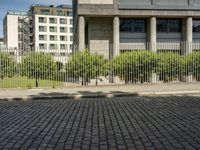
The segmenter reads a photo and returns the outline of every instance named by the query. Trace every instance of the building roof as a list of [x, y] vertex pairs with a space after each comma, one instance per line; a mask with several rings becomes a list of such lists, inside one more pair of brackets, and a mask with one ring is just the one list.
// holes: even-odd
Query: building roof
[[53, 5], [44, 5], [38, 4], [34, 4], [30, 6], [30, 10], [32, 7], [46, 7], [59, 8], [65, 8], [72, 9], [72, 5], [68, 5], [62, 4], [57, 6]]
[[29, 13], [27, 11], [23, 11], [15, 10], [9, 10], [7, 13], [7, 15], [20, 15], [25, 16]]

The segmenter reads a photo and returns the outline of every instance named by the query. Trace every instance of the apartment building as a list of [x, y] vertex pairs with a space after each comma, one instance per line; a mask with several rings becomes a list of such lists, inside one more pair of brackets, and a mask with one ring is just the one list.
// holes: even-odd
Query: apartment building
[[[199, 43], [200, 39], [200, 0], [73, 0], [74, 8], [73, 6], [74, 14], [74, 42], [79, 46], [79, 50], [85, 49], [85, 46], [92, 47], [92, 45], [107, 45], [107, 48], [104, 47], [103, 54], [108, 55], [115, 56], [119, 54], [122, 50], [147, 49], [154, 51], [161, 49], [169, 49], [180, 50], [184, 54], [190, 53], [193, 49], [197, 50], [200, 49]], [[184, 48], [180, 45], [184, 42]], [[108, 46], [112, 44], [112, 49]], [[94, 51], [99, 49], [92, 48]], [[167, 44], [167, 46], [162, 46]]]
[[51, 6], [41, 5], [32, 5], [28, 12], [14, 11], [8, 11], [8, 12], [4, 19], [4, 42], [8, 48], [13, 48], [21, 50], [32, 51], [41, 51], [49, 53], [53, 55], [66, 55], [71, 52], [73, 40], [73, 24], [72, 7], [67, 5], [61, 5], [57, 6], [49, 5]]
[[65, 56], [65, 53], [71, 53], [72, 46], [73, 40], [73, 24], [72, 7], [67, 5], [54, 6], [32, 5], [29, 11], [30, 19], [30, 43], [31, 47], [37, 51], [47, 51], [53, 54], [60, 53]]
[[28, 48], [29, 41], [27, 36], [28, 34], [28, 25], [27, 27], [28, 21], [28, 13], [24, 11], [8, 11], [5, 17], [4, 18], [3, 22], [4, 42], [4, 46], [5, 44], [7, 48], [14, 51], [18, 53], [22, 53], [25, 49], [29, 49]]
[[0, 37], [0, 45], [3, 45], [3, 38]]

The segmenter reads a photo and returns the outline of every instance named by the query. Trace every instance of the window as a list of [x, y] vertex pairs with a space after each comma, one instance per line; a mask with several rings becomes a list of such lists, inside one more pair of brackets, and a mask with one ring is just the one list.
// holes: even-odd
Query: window
[[46, 9], [41, 9], [41, 14], [48, 15], [50, 14], [50, 10]]
[[67, 37], [65, 36], [60, 36], [60, 41], [67, 41]]
[[66, 45], [64, 44], [60, 44], [60, 48], [61, 50], [65, 50], [66, 49]]
[[39, 44], [39, 49], [45, 49], [45, 44]]
[[63, 33], [67, 31], [65, 27], [60, 27], [60, 32]]
[[73, 33], [73, 29], [74, 28], [70, 27], [70, 33]]
[[56, 49], [56, 44], [50, 44], [49, 48], [52, 49]]
[[45, 31], [46, 27], [44, 26], [39, 26], [39, 31], [41, 32], [45, 32], [46, 30]]
[[54, 35], [50, 35], [50, 38], [49, 36], [50, 41], [56, 41], [56, 36]]
[[57, 13], [58, 16], [63, 16], [63, 11], [62, 10], [58, 10]]
[[30, 40], [31, 44], [33, 41], [33, 37], [31, 35]]
[[53, 24], [56, 24], [57, 23], [56, 18], [49, 18], [49, 22]]
[[181, 20], [179, 19], [158, 19], [157, 22], [157, 31], [160, 32], [181, 32]]
[[66, 53], [60, 53], [61, 56], [66, 56]]
[[74, 45], [70, 44], [70, 50], [72, 50], [73, 46]]
[[20, 41], [24, 40], [23, 39], [22, 35], [18, 35], [18, 40]]
[[46, 19], [43, 17], [39, 17], [39, 23], [46, 23]]
[[60, 19], [60, 24], [66, 24], [67, 23], [65, 19], [61, 18]]
[[200, 20], [193, 20], [193, 32], [198, 33], [200, 33]]
[[33, 28], [30, 28], [30, 34], [34, 33], [33, 32]]
[[57, 32], [57, 28], [55, 27], [51, 27], [49, 28], [50, 32]]
[[120, 21], [120, 31], [123, 32], [142, 32], [142, 33], [146, 32], [146, 20], [144, 19], [123, 19], [121, 20]]
[[41, 41], [45, 40], [45, 36], [43, 35], [39, 35], [39, 40], [43, 40]]
[[73, 41], [73, 36], [70, 36], [70, 41]]
[[73, 25], [73, 19], [70, 19], [70, 25]]
[[50, 55], [55, 56], [55, 53], [50, 53]]
[[73, 16], [73, 13], [69, 11], [67, 11], [67, 16]]

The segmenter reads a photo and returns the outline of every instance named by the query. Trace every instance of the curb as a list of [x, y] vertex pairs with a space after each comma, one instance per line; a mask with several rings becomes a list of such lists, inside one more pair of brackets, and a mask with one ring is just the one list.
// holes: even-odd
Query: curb
[[106, 98], [123, 97], [130, 97], [147, 96], [153, 96], [176, 95], [196, 94], [200, 94], [200, 91], [198, 90], [195, 90], [191, 91], [173, 91], [155, 92], [143, 92], [125, 93], [117, 93], [113, 94], [109, 93], [105, 94], [99, 94], [81, 95], [66, 95], [58, 96], [60, 95], [54, 96], [38, 96], [28, 97], [30, 96], [22, 97], [0, 97], [0, 100], [3, 101], [10, 101], [8, 102], [15, 101], [23, 101], [38, 100], [42, 100], [59, 99], [72, 99], [79, 100], [83, 98]]

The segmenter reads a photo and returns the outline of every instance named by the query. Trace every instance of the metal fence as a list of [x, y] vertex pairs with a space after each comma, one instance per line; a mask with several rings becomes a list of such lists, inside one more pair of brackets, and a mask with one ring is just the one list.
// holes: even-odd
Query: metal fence
[[145, 84], [168, 83], [194, 82], [198, 83], [200, 80], [200, 43], [191, 43], [193, 51], [187, 54], [183, 54], [183, 51], [188, 48], [187, 44], [183, 44], [176, 42], [178, 43], [156, 43], [157, 51], [153, 52], [150, 50], [146, 50], [148, 43], [122, 44], [119, 45], [120, 51], [120, 55], [113, 57], [112, 54], [112, 45], [101, 44], [89, 45], [87, 50], [79, 51], [76, 48], [72, 54], [71, 51], [63, 50], [38, 50], [34, 52], [27, 52], [20, 55], [16, 49], [0, 49], [0, 88], [24, 88], [47, 87], [61, 87], [95, 85], [109, 85], [132, 84]]

